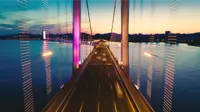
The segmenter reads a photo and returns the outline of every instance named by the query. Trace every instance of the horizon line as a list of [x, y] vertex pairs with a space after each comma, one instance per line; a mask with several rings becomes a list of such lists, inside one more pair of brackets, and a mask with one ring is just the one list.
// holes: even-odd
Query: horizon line
[[[143, 33], [131, 33], [133, 34], [129, 33], [129, 35], [142, 35], [140, 34], [145, 35], [151, 35], [162, 34], [166, 34], [164, 33], [153, 33], [155, 34], [149, 33], [151, 34]], [[200, 33], [200, 30], [199, 32], [189, 33], [169, 33], [172, 34], [193, 34]], [[60, 35], [67, 34], [71, 34], [73, 33], [48, 33], [51, 34], [58, 35], [56, 34]], [[107, 32], [109, 33], [99, 33], [93, 34], [93, 36], [97, 35], [98, 34], [111, 34], [111, 32]], [[0, 35], [1, 36], [15, 35], [20, 34], [21, 33], [17, 33], [15, 34], [10, 34]], [[27, 34], [36, 35], [42, 35], [42, 32], [41, 34], [37, 34], [29, 33]], [[120, 35], [122, 33], [118, 33], [112, 32], [112, 33]], [[81, 33], [85, 33], [86, 34], [91, 35], [91, 34], [85, 32], [81, 32]]]

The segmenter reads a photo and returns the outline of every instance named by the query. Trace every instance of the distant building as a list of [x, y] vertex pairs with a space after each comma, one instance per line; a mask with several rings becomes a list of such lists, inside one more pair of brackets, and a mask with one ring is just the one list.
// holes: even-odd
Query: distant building
[[166, 36], [167, 35], [171, 34], [171, 32], [169, 31], [165, 31]]
[[155, 35], [150, 35], [149, 40], [149, 42], [154, 42], [155, 37], [153, 36]]
[[168, 35], [166, 41], [167, 39], [167, 43], [174, 44], [178, 43], [177, 42], [177, 35], [173, 34], [169, 34], [171, 35]]

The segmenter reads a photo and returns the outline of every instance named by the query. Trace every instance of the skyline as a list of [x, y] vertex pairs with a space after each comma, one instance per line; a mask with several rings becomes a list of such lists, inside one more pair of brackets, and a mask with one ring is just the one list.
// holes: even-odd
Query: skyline
[[[179, 9], [175, 11], [174, 8], [170, 7], [170, 1], [167, 0], [157, 1], [151, 6], [150, 0], [143, 1], [143, 5], [141, 5], [139, 0], [136, 0], [135, 10], [133, 14], [133, 0], [130, 0], [129, 34], [138, 33], [148, 34], [163, 33], [168, 30], [174, 33], [192, 33], [199, 32], [200, 26], [200, 14], [196, 12], [200, 11], [200, 7], [197, 6], [200, 5], [200, 1], [194, 0], [182, 0], [174, 7]], [[19, 32], [18, 25], [19, 27], [19, 20], [25, 19], [17, 14], [23, 13], [29, 18], [26, 18], [27, 23], [27, 27], [30, 33], [36, 34], [40, 33], [43, 29], [44, 23], [44, 12], [43, 7], [42, 0], [28, 0], [27, 7], [28, 7], [26, 11], [17, 8], [17, 1], [13, 0], [3, 0], [2, 4], [0, 4], [0, 35], [11, 34], [15, 34]], [[48, 21], [46, 25], [49, 29], [48, 30], [49, 33], [54, 33], [59, 32], [64, 33], [71, 32], [72, 26], [72, 0], [67, 1], [65, 0], [60, 0], [59, 5], [57, 0], [48, 0], [49, 7], [48, 10]], [[112, 17], [114, 6], [114, 0], [88, 0], [91, 15], [92, 27], [94, 34], [99, 33], [109, 33], [111, 29], [111, 25]], [[82, 0], [82, 16], [81, 20], [82, 32], [89, 33], [89, 26], [86, 8], [85, 0]], [[121, 28], [120, 6], [120, 0], [117, 1], [117, 6], [114, 25], [113, 32], [120, 33]], [[58, 17], [58, 10], [58, 6], [60, 6], [60, 17]], [[68, 7], [66, 9], [66, 2]], [[69, 15], [66, 17], [66, 13]], [[142, 6], [143, 8], [139, 7]], [[155, 9], [155, 11], [152, 10]]]

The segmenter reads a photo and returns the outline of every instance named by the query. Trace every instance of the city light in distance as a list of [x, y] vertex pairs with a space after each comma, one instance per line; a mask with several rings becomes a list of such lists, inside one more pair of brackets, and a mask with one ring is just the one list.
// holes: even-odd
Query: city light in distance
[[46, 33], [47, 32], [43, 31], [43, 38], [45, 41], [46, 37]]
[[43, 57], [51, 56], [53, 53], [53, 52], [49, 51], [42, 54]]

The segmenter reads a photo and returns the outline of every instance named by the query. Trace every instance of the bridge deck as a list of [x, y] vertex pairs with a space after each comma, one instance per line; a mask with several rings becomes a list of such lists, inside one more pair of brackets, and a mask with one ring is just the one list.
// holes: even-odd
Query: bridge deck
[[[93, 55], [91, 60], [83, 72], [81, 77], [77, 83], [74, 86], [70, 96], [66, 102], [63, 108], [62, 108], [58, 111], [69, 112], [76, 112], [80, 111], [87, 112], [116, 112], [130, 112], [129, 106], [125, 97], [122, 99], [118, 99], [117, 95], [115, 91], [115, 83], [120, 81], [119, 80], [118, 76], [117, 78], [117, 73], [114, 68], [112, 63], [111, 58], [106, 48], [107, 47], [103, 45], [99, 45], [95, 50], [96, 54]], [[103, 59], [107, 59], [104, 62]], [[105, 56], [102, 55], [104, 54]]]
[[[120, 79], [119, 71], [117, 71], [116, 63], [113, 62], [113, 57], [109, 54], [111, 54], [105, 43], [100, 43], [93, 51], [86, 61], [81, 67], [82, 71], [80, 70], [76, 79], [76, 81], [74, 80], [74, 84], [70, 84], [70, 90], [69, 88], [65, 88], [62, 90], [66, 92], [59, 93], [62, 95], [57, 96], [58, 98], [51, 102], [47, 106], [43, 111], [53, 112], [57, 111], [58, 112], [109, 112], [137, 112], [138, 110], [131, 100], [130, 95], [128, 95], [127, 90], [121, 78]], [[117, 90], [119, 90], [116, 85], [117, 83], [120, 87], [122, 91], [122, 95], [117, 94]]]

